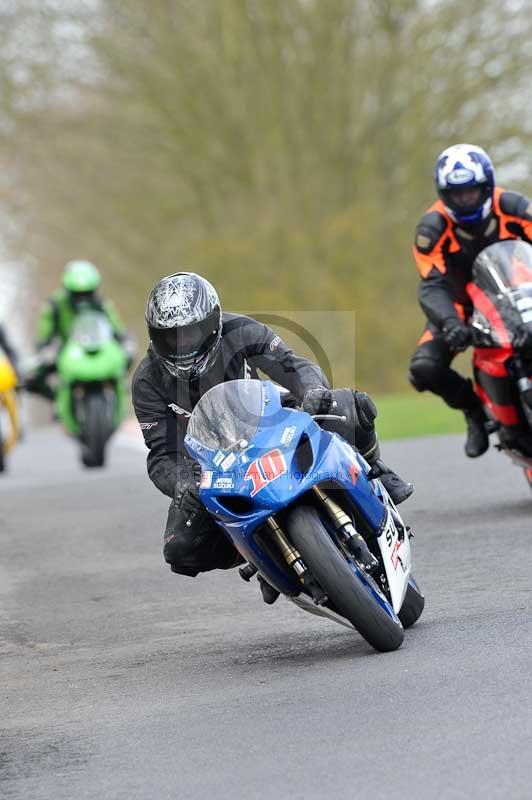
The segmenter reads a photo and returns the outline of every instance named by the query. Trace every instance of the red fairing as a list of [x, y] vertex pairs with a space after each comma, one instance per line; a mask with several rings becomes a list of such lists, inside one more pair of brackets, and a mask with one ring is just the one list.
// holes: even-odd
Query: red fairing
[[475, 367], [486, 374], [495, 377], [504, 378], [508, 378], [508, 371], [506, 365], [507, 360], [512, 356], [514, 350], [510, 347], [502, 347], [500, 348], [475, 348], [473, 356], [473, 362]]
[[477, 394], [483, 403], [497, 420], [504, 425], [509, 426], [517, 425], [519, 422], [519, 417], [516, 408], [512, 405], [500, 405], [493, 402], [483, 388], [477, 384], [475, 388]]
[[507, 363], [514, 353], [509, 333], [496, 307], [488, 295], [474, 283], [469, 283], [467, 289], [476, 309], [483, 314], [498, 337], [501, 343], [501, 347], [485, 348], [475, 348], [473, 358], [476, 376], [475, 390], [481, 401], [495, 419], [505, 426], [516, 426], [519, 422], [519, 414], [514, 405], [497, 403], [490, 396], [483, 385], [486, 381], [482, 379], [482, 375], [487, 376], [487, 378], [509, 380]]
[[494, 304], [486, 293], [481, 290], [475, 283], [469, 283], [467, 287], [467, 291], [474, 305], [486, 318], [489, 322], [493, 330], [498, 334], [502, 347], [512, 349], [511, 339], [502, 319]]

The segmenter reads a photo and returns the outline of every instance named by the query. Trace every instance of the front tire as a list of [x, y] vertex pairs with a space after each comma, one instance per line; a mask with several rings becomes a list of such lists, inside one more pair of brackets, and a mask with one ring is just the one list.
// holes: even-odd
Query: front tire
[[105, 394], [87, 394], [84, 400], [84, 423], [82, 435], [82, 463], [89, 468], [103, 467], [105, 463], [105, 452], [106, 444], [113, 431], [112, 422], [112, 410]]
[[398, 615], [405, 630], [410, 627], [419, 619], [423, 611], [425, 603], [425, 598], [415, 580], [412, 576], [410, 576], [404, 600]]
[[373, 581], [365, 576], [357, 575], [349, 565], [330, 537], [319, 516], [317, 510], [309, 506], [300, 506], [293, 509], [288, 515], [287, 528], [290, 539], [299, 552], [314, 577], [338, 610], [377, 651], [386, 652], [396, 650], [403, 643], [404, 631], [402, 626], [390, 605], [377, 588]]

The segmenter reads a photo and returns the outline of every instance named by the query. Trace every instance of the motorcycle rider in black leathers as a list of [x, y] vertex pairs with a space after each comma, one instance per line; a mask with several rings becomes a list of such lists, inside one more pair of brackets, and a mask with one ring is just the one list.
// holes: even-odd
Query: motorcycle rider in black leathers
[[[147, 354], [134, 373], [132, 389], [133, 406], [149, 451], [147, 462], [149, 476], [159, 490], [172, 498], [164, 538], [164, 557], [173, 572], [190, 576], [216, 568], [227, 569], [242, 563], [242, 559], [199, 500], [199, 465], [190, 458], [184, 447], [184, 438], [191, 413], [201, 396], [220, 382], [244, 378], [258, 378], [258, 369], [290, 392], [291, 400], [310, 414], [326, 414], [334, 405], [334, 414], [347, 416], [340, 433], [358, 449], [372, 467], [374, 476], [378, 475], [396, 504], [406, 499], [413, 492], [413, 486], [404, 482], [379, 460], [379, 449], [374, 426], [376, 408], [367, 394], [346, 389], [332, 391], [322, 370], [307, 359], [296, 356], [270, 328], [247, 316], [222, 312], [216, 291], [207, 280], [193, 273], [181, 272], [162, 279], [153, 289], [148, 298], [146, 313], [150, 342]], [[273, 602], [278, 592], [261, 580], [265, 602]]]

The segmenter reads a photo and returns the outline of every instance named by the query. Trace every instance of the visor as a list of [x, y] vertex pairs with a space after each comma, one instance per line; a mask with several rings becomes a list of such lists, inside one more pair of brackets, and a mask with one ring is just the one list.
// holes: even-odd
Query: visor
[[70, 291], [69, 294], [71, 303], [74, 307], [81, 306], [85, 304], [89, 304], [94, 301], [95, 295], [95, 291], [88, 291], [76, 292]]
[[216, 344], [219, 338], [220, 330], [220, 310], [217, 309], [204, 320], [185, 326], [163, 329], [149, 326], [149, 332], [153, 347], [157, 355], [163, 359], [170, 361], [177, 365], [186, 365], [194, 362], [210, 351]]
[[479, 183], [472, 185], [454, 186], [450, 186], [440, 190], [440, 195], [446, 207], [456, 214], [458, 219], [466, 220], [482, 211], [484, 205], [491, 195], [491, 186], [487, 183]]

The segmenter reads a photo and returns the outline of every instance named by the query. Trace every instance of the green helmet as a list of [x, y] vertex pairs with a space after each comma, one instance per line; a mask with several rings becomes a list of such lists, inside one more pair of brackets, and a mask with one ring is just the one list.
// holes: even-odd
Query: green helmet
[[96, 291], [100, 284], [101, 278], [99, 271], [90, 261], [75, 260], [67, 263], [63, 273], [63, 285], [66, 290], [72, 293], [88, 293]]

